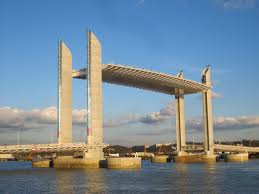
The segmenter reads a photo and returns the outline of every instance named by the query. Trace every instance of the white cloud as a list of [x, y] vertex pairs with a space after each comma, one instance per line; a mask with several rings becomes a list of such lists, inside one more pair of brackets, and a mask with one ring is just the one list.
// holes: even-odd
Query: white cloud
[[[49, 125], [55, 125], [57, 122], [57, 111], [56, 107], [52, 106], [44, 109], [39, 109], [25, 110], [16, 108], [8, 107], [0, 107], [0, 132], [10, 132], [20, 130], [40, 129], [48, 126]], [[175, 105], [174, 101], [170, 101], [164, 108], [157, 112], [151, 112], [144, 115], [140, 115], [130, 114], [127, 116], [109, 120], [104, 120], [104, 127], [117, 127], [124, 126], [132, 124], [139, 124], [158, 125], [172, 119], [175, 115]], [[215, 130], [238, 130], [252, 128], [259, 128], [259, 116], [247, 116], [225, 117], [222, 116], [214, 118], [214, 126]], [[87, 115], [87, 109], [76, 109], [72, 111], [73, 123], [75, 125], [86, 125]], [[203, 122], [201, 117], [195, 117], [186, 121], [186, 128], [189, 130], [203, 130]]]
[[[5, 132], [14, 130], [20, 130], [39, 129], [48, 125], [57, 124], [57, 109], [55, 106], [51, 106], [44, 109], [38, 109], [26, 110], [10, 107], [0, 107], [0, 132]], [[157, 124], [165, 121], [174, 116], [175, 112], [174, 102], [172, 101], [167, 104], [167, 106], [163, 108], [158, 112], [152, 112], [142, 116], [139, 116], [134, 114], [130, 114], [125, 117], [122, 117], [110, 120], [104, 120], [104, 127], [117, 127], [134, 123]], [[72, 111], [73, 125], [86, 125], [87, 117], [87, 109], [76, 109]]]
[[87, 110], [85, 109], [76, 109], [72, 111], [73, 124], [77, 124], [81, 125], [81, 124], [85, 125], [87, 120]]
[[175, 105], [174, 101], [170, 101], [166, 106], [159, 111], [157, 112], [151, 112], [141, 116], [140, 115], [130, 114], [129, 115], [125, 117], [121, 117], [113, 120], [104, 121], [104, 127], [117, 127], [126, 125], [131, 124], [137, 123], [148, 124], [152, 125], [155, 124], [159, 124], [168, 120], [172, 118], [175, 114]]
[[158, 112], [153, 112], [149, 113], [146, 115], [139, 118], [138, 121], [147, 124], [154, 124], [163, 122], [169, 119], [173, 116], [175, 115], [175, 105], [174, 101], [170, 101], [167, 105], [167, 106], [163, 108]]
[[221, 93], [212, 92], [212, 99], [220, 99], [224, 97], [220, 94]]
[[[211, 93], [212, 99], [222, 99], [223, 98], [222, 94], [212, 91], [212, 95]], [[201, 100], [202, 100], [202, 96], [201, 95], [197, 95], [196, 98], [196, 99]]]
[[[222, 116], [214, 118], [214, 129], [217, 130], [239, 130], [243, 129], [245, 130], [249, 128], [254, 128], [259, 127], [259, 116], [243, 116], [229, 117], [225, 117]], [[200, 117], [196, 117], [196, 118], [189, 119], [186, 123], [187, 128], [192, 129], [199, 130], [203, 130], [203, 121]]]
[[126, 125], [134, 123], [137, 123], [139, 118], [137, 115], [133, 114], [128, 114], [130, 115], [120, 117], [115, 119], [111, 119], [106, 121], [105, 120], [103, 126], [108, 128], [111, 127], [117, 127]]
[[[53, 106], [43, 109], [38, 109], [26, 110], [10, 107], [0, 107], [0, 132], [6, 132], [12, 130], [20, 130], [39, 129], [46, 126], [47, 125], [52, 124], [56, 124], [57, 122], [57, 108]], [[74, 124], [84, 124], [86, 123], [87, 113], [86, 109], [75, 109], [77, 110], [73, 110], [72, 115]]]
[[[241, 131], [245, 132], [249, 132], [249, 129], [254, 129], [258, 131], [259, 131], [259, 116], [246, 116], [226, 117], [221, 117], [223, 116], [214, 118], [213, 127], [214, 125], [214, 132], [220, 131], [224, 133], [224, 132], [229, 131], [234, 134], [233, 135], [241, 134]], [[194, 117], [187, 120], [186, 121], [186, 129], [188, 134], [192, 134], [203, 133], [204, 128], [203, 127], [203, 122], [202, 117]], [[136, 135], [150, 136], [167, 135], [173, 133], [175, 129], [174, 126], [171, 128], [162, 129], [158, 129], [144, 130], [146, 131], [136, 133]]]
[[137, 1], [136, 6], [140, 6], [144, 4], [145, 0], [138, 0], [138, 3]]
[[256, 0], [217, 0], [217, 3], [223, 7], [227, 9], [235, 9], [250, 8], [254, 8], [256, 5]]

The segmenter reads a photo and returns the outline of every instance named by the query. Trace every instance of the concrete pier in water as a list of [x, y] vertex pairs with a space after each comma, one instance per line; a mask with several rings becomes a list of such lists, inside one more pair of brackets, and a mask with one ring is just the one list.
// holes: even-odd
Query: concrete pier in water
[[164, 155], [159, 155], [151, 157], [151, 162], [154, 163], [164, 163], [171, 162], [170, 158], [168, 157], [170, 156]]
[[231, 154], [226, 154], [225, 157], [225, 161], [228, 162], [247, 162], [249, 158], [249, 157], [248, 153], [229, 153]]
[[100, 160], [97, 158], [74, 158], [71, 156], [60, 156], [54, 159], [53, 160], [53, 167], [56, 168], [100, 168]]
[[114, 158], [107, 158], [107, 168], [110, 169], [137, 169], [141, 168], [141, 157], [116, 157]]
[[35, 168], [47, 168], [52, 167], [52, 161], [48, 159], [45, 159], [41, 160], [32, 160], [32, 167]]
[[175, 156], [173, 157], [173, 161], [176, 163], [212, 163], [216, 162], [216, 155], [199, 154], [188, 154], [190, 155], [179, 156]]

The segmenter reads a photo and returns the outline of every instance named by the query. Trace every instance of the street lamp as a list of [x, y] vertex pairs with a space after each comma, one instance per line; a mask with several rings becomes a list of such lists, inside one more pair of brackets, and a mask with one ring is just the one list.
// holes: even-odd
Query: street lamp
[[17, 145], [20, 145], [20, 128], [17, 133]]

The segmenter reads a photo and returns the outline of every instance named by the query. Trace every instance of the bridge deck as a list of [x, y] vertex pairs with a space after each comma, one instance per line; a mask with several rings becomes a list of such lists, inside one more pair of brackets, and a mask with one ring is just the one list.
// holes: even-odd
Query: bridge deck
[[[158, 72], [131, 67], [119, 65], [109, 64], [103, 64], [102, 75], [103, 82], [114, 84], [123, 85], [143, 89], [154, 91], [167, 94], [174, 95], [175, 93], [175, 88], [183, 89], [185, 94], [200, 93], [205, 91], [211, 88], [204, 84], [189, 80], [180, 78], [176, 76], [171, 75]], [[86, 68], [77, 71], [75, 69], [72, 74], [73, 78], [82, 79], [87, 79], [87, 72]]]
[[[0, 146], [0, 154], [4, 154], [9, 153], [9, 154], [18, 153], [39, 152], [51, 152], [72, 151], [87, 151], [89, 148], [94, 147], [105, 147], [109, 145], [107, 144], [90, 146], [83, 142], [78, 142], [80, 143], [76, 143], [56, 144], [58, 143], [50, 144], [38, 144], [18, 145], [8, 145]], [[214, 145], [214, 149], [215, 151], [236, 152], [244, 152], [255, 153], [259, 153], [259, 147], [250, 147], [238, 146], [228, 145], [216, 144]], [[201, 151], [205, 148], [201, 145], [188, 145], [183, 148], [187, 151]]]
[[259, 147], [251, 147], [239, 146], [229, 145], [215, 144], [214, 149], [216, 151], [234, 152], [242, 152], [255, 153], [259, 153]]
[[38, 144], [18, 145], [8, 145], [0, 146], [0, 154], [11, 153], [9, 154], [18, 153], [39, 152], [53, 152], [72, 151], [87, 151], [89, 148], [94, 147], [105, 147], [108, 145], [96, 145], [90, 146], [83, 142], [78, 142], [80, 143], [73, 143], [59, 144], [55, 143], [51, 144]]
[[[214, 146], [214, 150], [217, 151], [222, 152], [220, 151], [229, 152], [242, 152], [255, 153], [259, 153], [259, 147], [251, 147], [239, 146], [229, 145], [215, 144]], [[202, 151], [204, 150], [204, 146], [202, 145], [188, 145], [184, 147], [185, 152], [186, 151]]]

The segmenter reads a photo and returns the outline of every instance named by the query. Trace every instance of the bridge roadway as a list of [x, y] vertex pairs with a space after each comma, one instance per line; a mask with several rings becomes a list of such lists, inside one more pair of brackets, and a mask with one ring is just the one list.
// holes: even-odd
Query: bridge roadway
[[[214, 146], [214, 150], [217, 152], [223, 152], [221, 151], [228, 152], [242, 152], [255, 153], [259, 153], [259, 147], [249, 147], [243, 146], [227, 145], [219, 144], [215, 144]], [[185, 152], [186, 151], [202, 151], [204, 150], [204, 146], [202, 145], [188, 145], [184, 147]]]
[[[39, 152], [37, 153], [44, 152], [53, 152], [74, 151], [86, 151], [90, 148], [99, 147], [103, 147], [103, 148], [108, 146], [108, 144], [98, 145], [94, 145], [90, 146], [83, 142], [80, 142], [76, 143], [72, 143], [60, 144], [56, 143], [50, 144], [38, 144], [18, 145], [6, 145], [0, 146], [0, 154], [9, 154], [20, 153]], [[216, 144], [214, 145], [214, 149], [215, 151], [234, 152], [244, 152], [255, 153], [259, 153], [259, 147], [252, 147], [238, 146], [228, 145]], [[204, 147], [201, 145], [188, 145], [183, 148], [187, 151], [203, 151]]]
[[6, 145], [0, 146], [0, 154], [4, 154], [8, 153], [9, 154], [20, 153], [39, 152], [37, 153], [44, 152], [54, 152], [73, 151], [86, 151], [90, 148], [103, 147], [109, 146], [107, 144], [99, 145], [94, 145], [90, 146], [83, 142], [80, 142], [76, 143], [70, 143], [60, 144], [56, 143], [48, 144], [37, 144], [17, 145]]
[[214, 146], [214, 150], [217, 151], [232, 152], [242, 152], [255, 153], [259, 153], [259, 147], [251, 147], [239, 146], [229, 145], [215, 144]]

